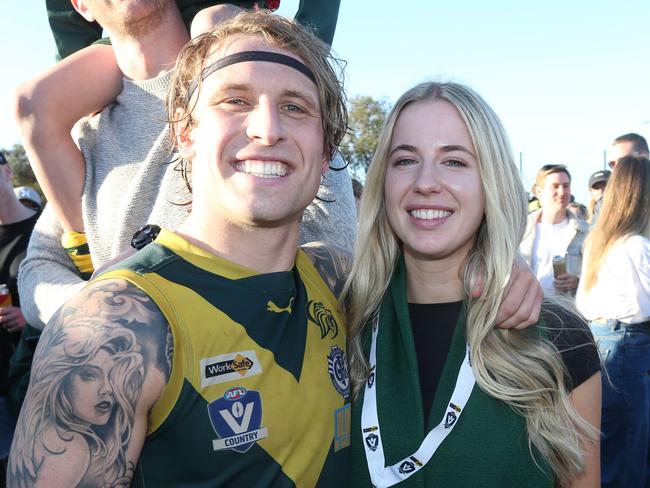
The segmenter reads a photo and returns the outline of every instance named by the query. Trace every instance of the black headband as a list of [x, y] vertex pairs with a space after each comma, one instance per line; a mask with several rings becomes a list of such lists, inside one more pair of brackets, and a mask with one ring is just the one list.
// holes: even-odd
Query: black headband
[[[316, 79], [312, 71], [305, 64], [293, 57], [274, 52], [264, 51], [245, 51], [226, 56], [217, 60], [202, 70], [201, 77], [201, 81], [211, 74], [220, 69], [227, 66], [238, 63], [252, 61], [261, 61], [278, 63], [292, 68], [298, 71], [307, 77], [316, 84]], [[193, 80], [189, 86], [187, 98], [188, 102], [198, 86], [198, 80]]]

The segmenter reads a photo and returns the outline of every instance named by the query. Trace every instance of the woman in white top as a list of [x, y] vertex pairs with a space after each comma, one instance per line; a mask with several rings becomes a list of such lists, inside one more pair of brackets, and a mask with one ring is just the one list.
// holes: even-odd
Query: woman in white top
[[581, 282], [577, 294], [577, 305], [581, 313], [591, 321], [590, 327], [597, 341], [607, 374], [603, 374], [602, 395], [602, 425], [601, 464], [602, 486], [642, 487], [650, 484], [650, 470], [648, 463], [650, 444], [650, 192], [650, 162], [647, 158], [628, 156], [619, 161], [607, 187], [600, 216], [586, 241]]

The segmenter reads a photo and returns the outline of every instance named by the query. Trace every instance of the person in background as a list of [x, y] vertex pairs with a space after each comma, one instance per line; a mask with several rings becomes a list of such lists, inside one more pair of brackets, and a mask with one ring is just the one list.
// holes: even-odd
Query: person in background
[[611, 175], [611, 171], [607, 170], [601, 170], [592, 174], [589, 179], [589, 190], [591, 198], [588, 204], [588, 221], [591, 223], [595, 223], [594, 216], [596, 212], [596, 206], [599, 206], [605, 191], [606, 186]]
[[[355, 259], [346, 289], [349, 326], [350, 375], [357, 395], [353, 402], [351, 487], [403, 487], [597, 487], [599, 482], [598, 433], [600, 414], [600, 370], [597, 351], [585, 322], [556, 305], [544, 304], [538, 324], [522, 332], [494, 329], [497, 311], [526, 223], [526, 197], [504, 129], [496, 114], [474, 91], [456, 83], [431, 83], [419, 84], [400, 97], [389, 115], [365, 182]], [[477, 296], [469, 293], [480, 275], [484, 275], [484, 291]]]
[[[628, 133], [618, 137], [613, 141], [611, 150], [609, 156], [609, 167], [613, 172], [619, 159], [629, 155], [640, 156], [648, 158], [650, 154], [647, 141], [644, 137], [636, 133]], [[603, 199], [601, 198], [595, 205], [590, 224], [594, 226], [598, 219], [602, 205]]]
[[587, 207], [583, 204], [575, 201], [568, 204], [567, 210], [577, 219], [583, 221], [587, 221], [589, 215]]
[[4, 154], [0, 151], [0, 285], [4, 286], [0, 293], [0, 461], [2, 468], [0, 475], [4, 474], [4, 465], [8, 456], [16, 418], [9, 411], [7, 400], [9, 363], [26, 323], [20, 305], [21, 305], [17, 287], [17, 277], [19, 265], [25, 255], [29, 238], [39, 214], [36, 210], [28, 208], [20, 202], [14, 191], [12, 170]]
[[[587, 223], [577, 219], [567, 210], [571, 197], [571, 176], [566, 166], [559, 164], [547, 164], [538, 171], [533, 189], [540, 203], [540, 209], [529, 214], [523, 240], [518, 248], [539, 280], [545, 294], [552, 295], [557, 292], [572, 293], [577, 289], [582, 260], [582, 246], [589, 228]], [[565, 272], [555, 275], [553, 267], [553, 256], [561, 256], [566, 258]]]
[[608, 184], [603, 203], [601, 216], [585, 242], [585, 256], [581, 281], [576, 298], [577, 309], [590, 321], [590, 327], [596, 339], [603, 363], [603, 399], [601, 459], [602, 487], [642, 487], [650, 485], [650, 467], [647, 462], [650, 451], [650, 331], [650, 162], [646, 157], [625, 156], [618, 161]]
[[650, 151], [646, 139], [642, 136], [636, 133], [628, 133], [618, 137], [613, 141], [611, 150], [609, 154], [609, 166], [613, 171], [619, 159], [629, 155], [645, 157], [650, 157]]
[[529, 192], [527, 196], [528, 206], [528, 212], [530, 213], [540, 209], [540, 205], [539, 200], [535, 194], [535, 186], [533, 185], [531, 192]]
[[42, 211], [42, 200], [39, 194], [32, 188], [25, 186], [22, 186], [14, 188], [14, 192], [16, 196], [22, 204], [29, 208], [38, 212]]

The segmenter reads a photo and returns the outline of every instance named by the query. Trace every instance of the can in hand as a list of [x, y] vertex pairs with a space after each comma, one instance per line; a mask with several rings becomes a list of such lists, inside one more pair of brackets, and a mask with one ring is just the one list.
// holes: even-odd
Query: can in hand
[[11, 294], [7, 285], [5, 284], [0, 284], [0, 307], [8, 307], [12, 306], [12, 299]]
[[566, 273], [566, 261], [565, 257], [560, 255], [554, 256], [552, 261], [554, 276], [556, 278], [561, 275]]

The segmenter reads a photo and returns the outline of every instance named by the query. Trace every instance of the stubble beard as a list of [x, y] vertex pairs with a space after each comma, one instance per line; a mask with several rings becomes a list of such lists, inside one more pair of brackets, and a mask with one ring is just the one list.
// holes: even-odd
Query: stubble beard
[[114, 36], [118, 36], [133, 39], [137, 39], [149, 33], [160, 25], [161, 21], [172, 7], [174, 2], [171, 0], [138, 0], [135, 4], [134, 8], [128, 6], [125, 12], [115, 5], [115, 0], [100, 0], [101, 6], [96, 9], [96, 16], [99, 23]]

